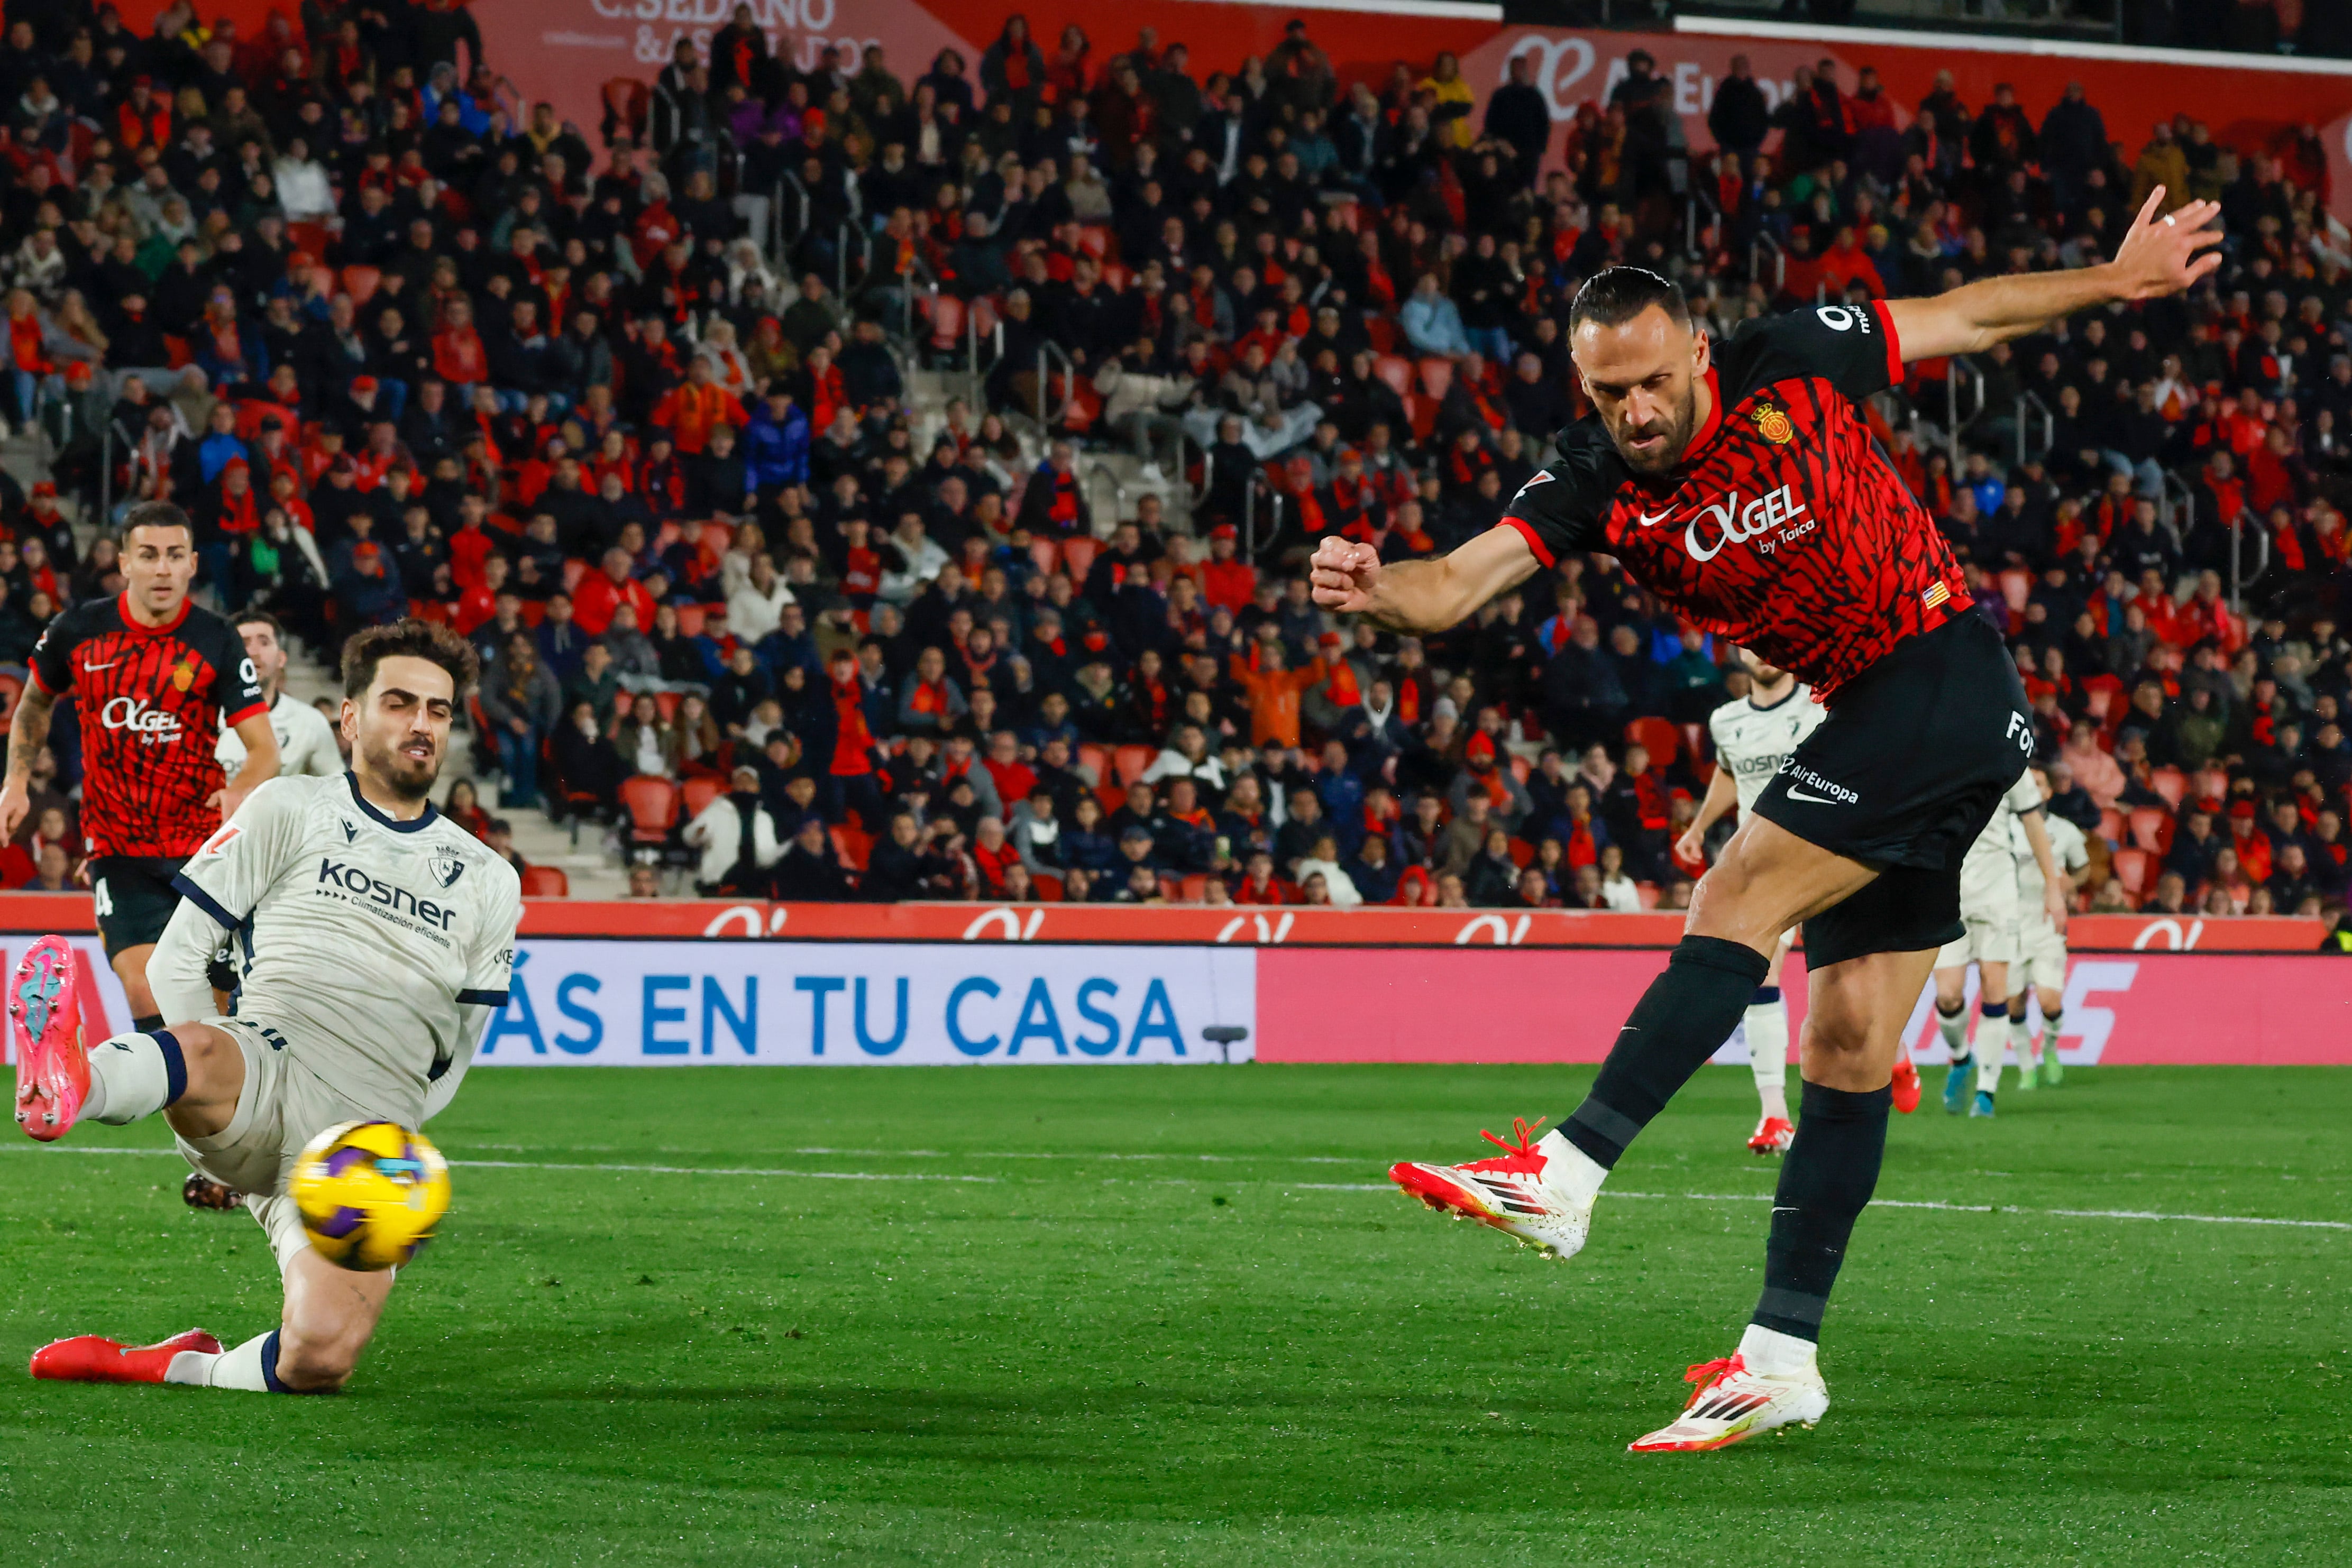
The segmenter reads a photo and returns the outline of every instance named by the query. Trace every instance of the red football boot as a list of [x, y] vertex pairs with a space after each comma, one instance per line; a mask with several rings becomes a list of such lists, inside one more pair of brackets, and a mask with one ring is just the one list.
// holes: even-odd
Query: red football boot
[[1909, 1114], [1916, 1110], [1920, 1102], [1922, 1092], [1921, 1081], [1915, 1065], [1906, 1051], [1895, 1066], [1892, 1083], [1894, 1109], [1899, 1113]]
[[89, 1088], [89, 1066], [82, 1038], [81, 1010], [73, 949], [64, 938], [51, 936], [37, 938], [17, 965], [8, 985], [7, 1011], [16, 1066], [16, 1119], [28, 1134], [42, 1142], [62, 1137], [79, 1117]]
[[82, 1335], [58, 1341], [38, 1349], [30, 1359], [30, 1374], [36, 1379], [108, 1384], [162, 1384], [174, 1356], [186, 1351], [220, 1354], [222, 1343], [205, 1330], [192, 1329], [152, 1346], [131, 1347], [98, 1335]]
[[1783, 1116], [1767, 1116], [1761, 1117], [1747, 1145], [1751, 1152], [1760, 1155], [1784, 1155], [1792, 1142], [1795, 1133], [1794, 1125]]

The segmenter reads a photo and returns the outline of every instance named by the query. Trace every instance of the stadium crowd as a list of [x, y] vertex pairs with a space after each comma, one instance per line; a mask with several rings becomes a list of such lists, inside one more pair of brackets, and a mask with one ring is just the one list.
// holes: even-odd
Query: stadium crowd
[[[2092, 835], [2090, 907], [2294, 913], [2342, 896], [2347, 880], [2347, 491], [2352, 491], [2352, 269], [2315, 135], [2226, 149], [2195, 120], [2111, 129], [2078, 89], [2053, 105], [1964, 104], [1945, 82], [1904, 120], [1872, 71], [1804, 70], [1776, 110], [1741, 60], [1711, 104], [1712, 148], [1686, 151], [1649, 56], [1569, 126], [1565, 168], [1543, 164], [1554, 124], [1523, 66], [1479, 108], [1454, 57], [1345, 82], [1301, 21], [1266, 56], [1206, 71], [1150, 34], [1106, 57], [1074, 26], [1048, 46], [1014, 16], [975, 64], [946, 50], [909, 84], [877, 48], [802, 70], [772, 53], [747, 8], [583, 131], [517, 98], [449, 0], [311, 4], [251, 39], [179, 4], [135, 37], [110, 8], [9, 6], [0, 50], [7, 415], [45, 430], [57, 483], [0, 486], [0, 657], [21, 661], [58, 607], [114, 583], [111, 544], [79, 549], [63, 508], [167, 497], [190, 509], [215, 602], [270, 611], [311, 645], [411, 612], [450, 622], [483, 650], [476, 754], [500, 772], [498, 809], [607, 824], [628, 852], [689, 866], [698, 888], [799, 898], [1043, 898], [1634, 908], [1683, 903], [1702, 867], [1673, 854], [1706, 778], [1706, 716], [1746, 686], [1728, 649], [1673, 620], [1605, 557], [1577, 558], [1427, 644], [1333, 623], [1310, 603], [1300, 562], [1329, 529], [1406, 558], [1488, 528], [1580, 403], [1562, 331], [1577, 283], [1619, 260], [1676, 277], [1714, 323], [2099, 258], [2150, 190], [2223, 204], [2228, 262], [2192, 298], [2105, 313], [1916, 377], [1873, 409], [1886, 446], [1968, 561], [1978, 611], [2011, 634], [2063, 812]], [[0, 865], [10, 885], [66, 875], [75, 764], [61, 724], [29, 836]], [[1083, 467], [1113, 446], [1197, 499], [1177, 527], [1153, 495], [1097, 517]], [[909, 355], [982, 373], [924, 445], [906, 394]], [[1953, 447], [1911, 423], [1944, 417], [1953, 375], [1977, 413]], [[467, 783], [450, 810], [485, 832], [493, 821]]]

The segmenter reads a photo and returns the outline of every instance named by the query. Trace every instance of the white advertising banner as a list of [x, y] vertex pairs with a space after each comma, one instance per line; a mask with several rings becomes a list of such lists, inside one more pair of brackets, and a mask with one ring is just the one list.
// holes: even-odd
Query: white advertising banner
[[[476, 1065], [814, 1065], [1223, 1061], [1248, 1059], [1255, 1035], [1255, 951], [1245, 947], [1058, 946], [1021, 943], [952, 945], [538, 939], [520, 946], [508, 1007], [484, 1033]], [[1248, 1030], [1245, 1039], [1221, 1046], [1203, 1037], [1209, 1028]]]

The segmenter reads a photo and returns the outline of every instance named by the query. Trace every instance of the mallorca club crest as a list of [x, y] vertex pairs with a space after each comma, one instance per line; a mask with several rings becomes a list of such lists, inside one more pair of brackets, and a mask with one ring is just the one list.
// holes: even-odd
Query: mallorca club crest
[[192, 688], [195, 679], [195, 671], [192, 662], [184, 659], [173, 671], [170, 679], [174, 689], [184, 695]]
[[1767, 440], [1775, 445], [1790, 444], [1794, 438], [1793, 425], [1785, 411], [1771, 402], [1759, 402], [1748, 411], [1748, 416], [1758, 432]]
[[428, 861], [428, 872], [445, 890], [450, 888], [462, 875], [466, 868], [466, 862], [453, 853], [445, 852], [433, 854]]

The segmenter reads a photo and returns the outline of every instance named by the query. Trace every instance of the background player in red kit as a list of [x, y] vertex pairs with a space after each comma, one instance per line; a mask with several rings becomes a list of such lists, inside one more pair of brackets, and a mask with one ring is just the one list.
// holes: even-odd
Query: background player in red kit
[[[119, 597], [87, 601], [57, 616], [34, 649], [31, 674], [9, 735], [5, 785], [0, 785], [0, 841], [12, 835], [27, 812], [29, 772], [49, 733], [54, 703], [69, 692], [77, 702], [83, 754], [82, 826], [100, 928], [109, 958], [129, 998], [137, 1030], [163, 1027], [146, 980], [146, 961], [180, 899], [172, 883], [181, 866], [260, 783], [278, 775], [278, 751], [254, 667], [234, 626], [188, 599], [196, 566], [191, 522], [177, 506], [158, 501], [134, 507], [127, 516], [120, 559], [127, 586]], [[222, 728], [231, 728], [247, 747], [246, 762], [234, 779], [226, 778], [215, 754]]]
[[[1696, 1389], [1679, 1419], [1632, 1445], [1638, 1451], [1709, 1448], [1825, 1413], [1829, 1400], [1814, 1358], [1819, 1327], [1849, 1237], [1880, 1170], [1899, 1036], [1944, 942], [1958, 935], [1961, 855], [2031, 758], [2030, 706], [1998, 632], [1971, 612], [1951, 550], [1864, 426], [1857, 402], [1900, 379], [1904, 361], [1977, 351], [2094, 306], [2179, 293], [2219, 265], [2216, 203], [2195, 202], [2159, 220], [2160, 187], [2137, 217], [2111, 264], [2077, 270], [1984, 279], [1937, 298], [1821, 307], [1744, 324], [1718, 346], [1694, 325], [1676, 287], [1639, 267], [1611, 267], [1588, 281], [1570, 311], [1572, 354], [1596, 413], [1559, 434], [1557, 457], [1519, 490], [1500, 525], [1437, 560], [1382, 565], [1370, 546], [1327, 538], [1311, 563], [1317, 601], [1413, 632], [1448, 628], [1569, 550], [1606, 551], [1682, 615], [1813, 685], [1829, 716], [1790, 756], [1699, 886], [1681, 944], [1629, 1018], [1584, 1103], [1556, 1130], [1466, 1166], [1399, 1164], [1391, 1177], [1432, 1207], [1477, 1219], [1563, 1258], [1582, 1247], [1600, 1186], [1623, 1150], [1735, 1028], [1784, 930], [1803, 923], [1811, 1002], [1803, 1030], [1801, 1114], [1772, 1207], [1762, 1294], [1737, 1354], [1691, 1368]], [[2065, 904], [2053, 887], [2050, 915], [2063, 928]]]

